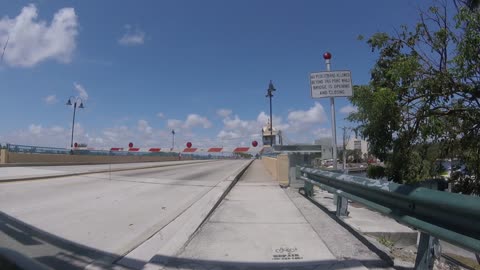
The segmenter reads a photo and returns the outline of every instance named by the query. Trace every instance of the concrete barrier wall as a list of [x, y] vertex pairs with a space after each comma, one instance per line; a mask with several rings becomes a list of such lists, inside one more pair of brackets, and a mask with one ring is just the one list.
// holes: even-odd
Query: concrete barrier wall
[[262, 157], [262, 160], [264, 165], [267, 170], [272, 176], [274, 179], [278, 181], [280, 185], [284, 186], [288, 186], [289, 184], [289, 159], [287, 154], [282, 154], [277, 156], [277, 158], [266, 157]]
[[7, 157], [8, 151], [5, 149], [0, 149], [0, 164], [4, 164], [7, 163]]
[[[4, 163], [29, 163], [33, 164], [38, 163], [42, 163], [63, 164], [67, 163], [78, 164], [91, 164], [114, 163], [141, 162], [168, 161], [178, 160], [178, 158], [174, 156], [122, 156], [78, 155], [47, 154], [38, 154], [18, 153], [14, 153], [5, 151], [5, 156], [7, 157]], [[3, 148], [2, 150], [2, 162], [4, 157]], [[181, 159], [187, 159], [186, 157]]]
[[286, 154], [282, 154], [277, 156], [277, 166], [276, 164], [277, 170], [277, 179], [280, 185], [284, 186], [288, 186], [289, 184], [289, 156]]
[[264, 165], [264, 166], [274, 179], [277, 179], [277, 158], [265, 157], [266, 156], [262, 157], [262, 161]]

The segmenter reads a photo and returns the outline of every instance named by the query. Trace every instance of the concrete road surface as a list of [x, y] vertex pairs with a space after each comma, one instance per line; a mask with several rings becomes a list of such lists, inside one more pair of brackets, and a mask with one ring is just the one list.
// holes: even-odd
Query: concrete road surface
[[69, 174], [95, 172], [112, 171], [118, 170], [139, 168], [154, 167], [159, 167], [183, 164], [198, 163], [211, 162], [211, 160], [185, 160], [183, 161], [174, 161], [152, 162], [130, 163], [108, 164], [85, 165], [49, 166], [22, 166], [0, 167], [0, 182], [3, 181], [18, 180], [28, 178], [33, 178], [53, 176], [60, 176]]
[[251, 166], [209, 219], [178, 255], [165, 263], [166, 256], [160, 252], [152, 258], [147, 266], [139, 269], [157, 270], [200, 269], [307, 269], [366, 269], [362, 263], [354, 258], [336, 257], [330, 249], [321, 236], [308, 221], [286, 193], [271, 177], [263, 166], [262, 161], [257, 160]]
[[248, 162], [244, 160], [236, 161], [222, 161], [118, 172], [32, 181], [4, 183], [0, 184], [0, 246], [16, 250], [37, 260], [55, 269], [82, 269], [94, 260], [115, 260], [137, 247], [173, 220], [217, 185]]

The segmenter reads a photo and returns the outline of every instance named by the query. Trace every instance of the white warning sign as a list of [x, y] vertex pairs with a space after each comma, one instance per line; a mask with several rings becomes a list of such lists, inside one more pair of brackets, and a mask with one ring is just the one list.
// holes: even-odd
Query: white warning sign
[[352, 86], [351, 71], [327, 71], [325, 72], [318, 72], [310, 74], [311, 89], [311, 94], [312, 98], [340, 97], [352, 96]]

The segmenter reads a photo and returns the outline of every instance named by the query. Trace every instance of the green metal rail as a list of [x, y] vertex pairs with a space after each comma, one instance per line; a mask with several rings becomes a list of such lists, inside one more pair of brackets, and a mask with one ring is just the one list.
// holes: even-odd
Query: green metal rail
[[[471, 196], [440, 191], [419, 187], [415, 187], [361, 177], [303, 167], [297, 167], [297, 178], [305, 182], [305, 194], [310, 197], [313, 193], [313, 184], [341, 197], [360, 203], [373, 210], [377, 211], [394, 219], [401, 223], [419, 230], [424, 233], [476, 252], [480, 252], [480, 198]], [[341, 202], [337, 207], [337, 215], [341, 206]]]

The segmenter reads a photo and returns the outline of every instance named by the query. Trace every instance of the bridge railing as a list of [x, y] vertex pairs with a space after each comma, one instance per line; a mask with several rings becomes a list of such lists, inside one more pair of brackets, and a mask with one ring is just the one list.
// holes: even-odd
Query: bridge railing
[[357, 202], [373, 210], [388, 216], [403, 224], [415, 228], [421, 232], [416, 262], [416, 268], [424, 269], [433, 262], [431, 253], [433, 240], [432, 236], [478, 253], [480, 249], [480, 198], [472, 196], [446, 192], [419, 187], [398, 184], [387, 181], [378, 180], [304, 167], [297, 167], [296, 175], [299, 180], [303, 180], [305, 195], [309, 197], [313, 195], [313, 185], [317, 186], [338, 196], [337, 201], [337, 216], [347, 215], [348, 200]]
[[[14, 153], [29, 154], [71, 154], [78, 155], [101, 156], [150, 156], [173, 157], [178, 157], [178, 153], [174, 152], [141, 152], [119, 151], [100, 150], [88, 149], [72, 149], [52, 147], [35, 146], [27, 145], [12, 144], [6, 143], [8, 144], [0, 144], [0, 149], [6, 149], [10, 152]], [[182, 158], [197, 159], [209, 159], [216, 158], [210, 155], [190, 153], [182, 153]]]
[[50, 147], [34, 146], [26, 145], [10, 144], [6, 144], [5, 147], [9, 152], [22, 153], [29, 153], [50, 154], [68, 154], [70, 150], [63, 148]]

